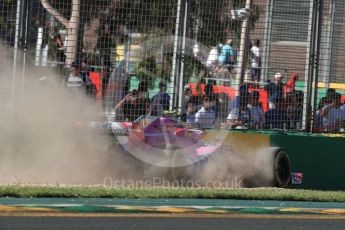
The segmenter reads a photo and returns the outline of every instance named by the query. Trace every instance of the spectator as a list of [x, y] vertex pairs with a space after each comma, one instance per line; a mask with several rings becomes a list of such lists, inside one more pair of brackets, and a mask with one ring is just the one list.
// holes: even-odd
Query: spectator
[[188, 87], [184, 90], [184, 94], [182, 106], [181, 111], [181, 120], [185, 122], [187, 118], [187, 112], [188, 106], [191, 100], [192, 96], [192, 89]]
[[211, 68], [209, 74], [211, 77], [218, 78], [227, 79], [231, 78], [231, 71], [230, 73], [231, 68], [225, 68], [224, 66], [220, 66], [218, 62], [218, 60], [214, 65], [212, 69]]
[[205, 87], [203, 97], [208, 97], [212, 100], [213, 99], [215, 95], [214, 96], [213, 84], [209, 82], [205, 85]]
[[219, 55], [219, 50], [222, 49], [222, 44], [220, 44], [212, 48], [207, 59], [206, 66], [209, 68], [213, 68], [218, 65]]
[[251, 74], [251, 80], [255, 82], [259, 82], [261, 78], [261, 65], [260, 48], [260, 40], [257, 40], [252, 42], [252, 46], [250, 50], [251, 58], [251, 67], [252, 65]]
[[275, 106], [274, 108], [270, 108], [266, 113], [265, 115], [266, 125], [266, 129], [283, 129], [288, 128], [288, 119], [285, 104], [285, 100], [282, 98], [277, 97], [274, 102]]
[[149, 89], [148, 84], [146, 81], [141, 81], [138, 86], [138, 91], [140, 92], [147, 93], [148, 91], [148, 87]]
[[341, 110], [345, 112], [345, 104], [343, 102], [342, 105], [340, 108]]
[[292, 73], [289, 80], [286, 82], [285, 87], [285, 96], [294, 95], [295, 91], [295, 86], [296, 82], [298, 79], [299, 78], [297, 74], [296, 73]]
[[193, 54], [195, 58], [198, 58], [199, 57], [201, 53], [198, 43], [195, 43], [193, 47]]
[[190, 98], [189, 102], [193, 103], [194, 106], [195, 104], [196, 110], [202, 109], [201, 108], [203, 104], [203, 96], [199, 95], [194, 95]]
[[167, 87], [167, 86], [166, 82], [162, 81], [159, 84], [159, 92], [152, 98], [151, 103], [151, 115], [154, 116], [162, 116], [164, 112], [165, 111], [169, 110], [170, 104], [170, 95], [166, 93]]
[[[102, 85], [102, 88], [104, 88], [102, 92], [102, 105], [107, 112], [115, 107], [130, 91], [130, 75], [126, 70], [126, 63], [125, 61], [121, 61], [117, 67], [113, 70], [110, 76], [109, 81], [107, 85]], [[122, 115], [118, 113], [117, 112], [116, 117], [117, 120], [122, 120], [124, 119]]]
[[139, 115], [147, 115], [150, 111], [150, 101], [148, 97], [148, 90], [149, 86], [147, 81], [141, 81], [138, 86], [138, 95], [139, 93], [138, 99], [138, 103], [142, 104], [143, 105], [142, 109], [143, 113]]
[[287, 110], [287, 114], [290, 128], [299, 129], [302, 122], [303, 110], [303, 100], [304, 96], [302, 91], [296, 91], [292, 94], [294, 95], [288, 95], [286, 98]]
[[[134, 92], [130, 92], [132, 93], [128, 93], [122, 100], [118, 102], [112, 110], [117, 116], [118, 117], [117, 120], [120, 120], [128, 118], [124, 115], [125, 114], [124, 110], [127, 109], [129, 109], [124, 107], [125, 102], [127, 102], [133, 99], [132, 95], [136, 93]], [[126, 111], [126, 115], [128, 115], [128, 113], [130, 112]], [[119, 118], [118, 114], [121, 114], [120, 119]]]
[[147, 114], [145, 98], [141, 97], [141, 96], [138, 90], [135, 90], [130, 93], [129, 93], [116, 105], [114, 109], [115, 113], [116, 113], [120, 110], [121, 110], [123, 114], [125, 119], [128, 121], [134, 121], [139, 117]]
[[196, 112], [195, 104], [193, 102], [189, 102], [187, 103], [186, 118], [186, 122], [189, 124], [195, 124], [195, 110]]
[[324, 117], [324, 108], [327, 106], [333, 105], [332, 104], [336, 94], [336, 90], [332, 88], [328, 88], [326, 92], [326, 96], [321, 98], [318, 105], [318, 108], [315, 115], [314, 116], [313, 130], [316, 132], [320, 132], [325, 131], [324, 119], [325, 120], [326, 120]]
[[219, 56], [219, 61], [220, 65], [224, 66], [227, 65], [234, 65], [236, 60], [235, 59], [235, 52], [233, 48], [233, 41], [230, 39], [229, 38], [226, 42], [226, 44], [222, 47], [221, 52]]
[[192, 97], [192, 89], [188, 87], [188, 89], [187, 87], [184, 91], [183, 106], [183, 109], [186, 109], [188, 103]]
[[344, 111], [340, 108], [341, 106], [341, 94], [337, 93], [336, 93], [333, 98], [332, 103], [324, 106], [320, 113], [320, 114], [323, 119], [323, 127], [325, 131], [330, 132], [337, 132], [344, 125], [345, 119], [345, 115]]
[[193, 48], [193, 54], [195, 58], [198, 62], [204, 63], [206, 62], [206, 58], [205, 55], [200, 48], [198, 43], [196, 43]]
[[322, 132], [324, 130], [323, 127], [323, 117], [321, 115], [322, 109], [318, 109], [314, 115], [313, 122], [313, 131], [316, 132]]
[[325, 106], [332, 103], [334, 98], [335, 98], [336, 92], [336, 90], [332, 88], [328, 88], [330, 89], [327, 89], [326, 96], [320, 99], [320, 100], [318, 108], [320, 110], [322, 110], [324, 107]]
[[259, 101], [259, 92], [255, 91], [254, 91], [250, 93], [248, 107], [250, 115], [250, 128], [255, 129], [262, 129], [264, 125], [265, 121], [265, 116], [261, 105]]
[[[232, 129], [247, 129], [250, 127], [250, 123], [251, 117], [250, 111], [248, 108], [248, 103], [249, 95], [244, 96], [243, 94], [242, 99], [241, 101], [240, 99], [239, 107], [235, 108], [232, 109], [229, 114], [227, 118], [227, 123], [230, 127]], [[247, 91], [246, 94], [249, 94]]]
[[73, 61], [70, 68], [70, 74], [68, 78], [67, 79], [67, 87], [71, 89], [71, 91], [80, 94], [84, 94], [85, 92], [85, 85], [82, 79], [82, 77], [80, 71], [81, 65], [79, 61]]
[[215, 123], [216, 116], [215, 112], [211, 109], [210, 103], [210, 99], [207, 97], [206, 96], [203, 100], [203, 106], [195, 115], [195, 124], [199, 126], [198, 127], [203, 129], [208, 128], [213, 128]]
[[211, 109], [216, 113], [216, 117], [218, 117], [219, 98], [214, 92], [213, 84], [215, 84], [216, 82], [211, 83], [209, 82], [205, 87], [205, 89], [203, 97], [205, 97], [209, 98], [210, 102]]
[[81, 69], [80, 73], [84, 84], [85, 86], [86, 95], [88, 95], [94, 97], [96, 96], [98, 90], [97, 89], [93, 82], [91, 81], [88, 69], [86, 63], [82, 62], [84, 63], [81, 63]]
[[239, 108], [241, 100], [245, 101], [249, 101], [248, 100], [247, 96], [249, 96], [248, 91], [248, 85], [244, 83], [240, 85], [239, 90], [239, 96], [234, 97], [230, 102], [230, 110], [237, 108]]
[[283, 79], [283, 75], [280, 73], [276, 73], [274, 77], [274, 82], [270, 82], [265, 88], [268, 92], [269, 98], [269, 109], [274, 109], [275, 107], [275, 101], [281, 101], [282, 98], [283, 100], [283, 85], [282, 81]]

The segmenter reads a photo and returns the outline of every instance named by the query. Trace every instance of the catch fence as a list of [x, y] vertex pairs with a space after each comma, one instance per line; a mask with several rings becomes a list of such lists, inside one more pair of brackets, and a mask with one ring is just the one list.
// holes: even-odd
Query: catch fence
[[38, 79], [57, 78], [60, 86], [68, 88], [81, 88], [90, 99], [90, 103], [99, 103], [99, 113], [118, 120], [135, 121], [140, 115], [173, 116], [184, 123], [202, 128], [249, 129], [322, 132], [342, 132], [345, 119], [345, 85], [344, 68], [345, 34], [344, 24], [345, 2], [337, 0], [168, 0], [27, 0], [0, 0], [0, 39], [3, 56], [1, 64], [9, 69], [6, 77], [11, 80], [7, 87], [12, 88], [10, 107], [20, 106], [14, 99], [23, 83], [27, 69], [34, 69]]

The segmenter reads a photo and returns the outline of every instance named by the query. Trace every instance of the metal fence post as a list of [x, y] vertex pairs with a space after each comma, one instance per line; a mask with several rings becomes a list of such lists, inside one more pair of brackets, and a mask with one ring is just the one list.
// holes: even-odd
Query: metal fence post
[[[246, 51], [247, 53], [246, 47], [248, 35], [249, 19], [247, 16], [243, 21], [242, 24], [241, 35], [241, 39], [240, 43], [238, 68], [236, 75], [235, 87], [237, 88], [236, 91], [236, 96], [238, 96], [239, 92], [239, 87], [242, 81], [245, 74], [246, 66], [246, 62], [245, 64], [246, 58]], [[246, 0], [245, 8], [250, 8], [251, 6], [252, 0]]]
[[[318, 11], [317, 30], [316, 42], [315, 65], [314, 83], [313, 98], [313, 117], [315, 117], [317, 111], [318, 95], [318, 85], [319, 79], [320, 59], [320, 54], [322, 29], [323, 13], [323, 0], [318, 0], [318, 4], [317, 7]], [[315, 120], [313, 120], [312, 127], [313, 129], [313, 124]]]
[[265, 30], [264, 35], [263, 54], [263, 65], [262, 71], [263, 79], [262, 79], [265, 83], [268, 79], [269, 71], [268, 72], [269, 62], [269, 58], [271, 42], [272, 23], [273, 11], [273, 0], [269, 0], [266, 8], [267, 14], [266, 13]]
[[184, 16], [183, 21], [182, 44], [181, 51], [182, 59], [180, 60], [181, 62], [181, 68], [179, 76], [178, 91], [178, 95], [177, 99], [178, 99], [177, 103], [177, 107], [180, 113], [182, 110], [183, 102], [184, 82], [184, 77], [185, 63], [186, 47], [187, 31], [187, 27], [189, 6], [189, 2], [188, 0], [184, 0]]
[[14, 115], [15, 110], [16, 98], [15, 94], [16, 86], [16, 80], [18, 55], [18, 48], [19, 38], [21, 14], [20, 15], [21, 9], [21, 0], [17, 0], [16, 11], [16, 19], [15, 34], [14, 47], [13, 62], [12, 77], [12, 81], [11, 100], [11, 114]]
[[171, 85], [173, 88], [173, 95], [170, 100], [170, 110], [172, 110], [176, 102], [177, 97], [176, 88], [176, 76], [178, 76], [179, 62], [179, 57], [178, 57], [180, 41], [180, 37], [181, 19], [181, 10], [183, 2], [183, 0], [178, 0], [176, 20], [175, 27], [175, 32], [174, 39], [172, 67], [172, 71], [170, 79]]
[[306, 95], [304, 98], [303, 121], [302, 128], [307, 131], [311, 131], [311, 124], [312, 110], [311, 106], [312, 102], [312, 92], [314, 71], [315, 63], [315, 39], [313, 39], [316, 35], [316, 31], [317, 27], [316, 23], [317, 15], [317, 1], [319, 0], [313, 0], [312, 2], [311, 0], [310, 14], [311, 16], [309, 20], [309, 30], [308, 39], [307, 56], [309, 53], [309, 57], [307, 57], [306, 74], [304, 86], [304, 91]]
[[334, 0], [330, 0], [329, 7], [329, 17], [327, 25], [327, 30], [325, 31], [326, 35], [326, 40], [325, 44], [323, 48], [325, 53], [323, 58], [322, 59], [323, 65], [322, 63], [321, 69], [323, 69], [321, 76], [326, 88], [329, 88], [331, 79], [331, 75], [332, 76], [334, 71], [332, 67], [332, 60], [335, 38], [334, 34], [335, 30], [335, 2]]

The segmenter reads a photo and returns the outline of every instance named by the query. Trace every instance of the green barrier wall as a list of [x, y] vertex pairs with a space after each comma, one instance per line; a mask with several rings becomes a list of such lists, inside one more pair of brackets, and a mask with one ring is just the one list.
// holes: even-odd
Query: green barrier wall
[[332, 190], [345, 190], [345, 135], [339, 136], [331, 136], [311, 134], [307, 134], [300, 132], [287, 132], [289, 133], [269, 131], [271, 132], [249, 131], [243, 130], [239, 131], [233, 130], [209, 130], [205, 139], [206, 143], [222, 136], [223, 140], [222, 144], [231, 146], [236, 152], [243, 153], [247, 153], [252, 152], [260, 148], [273, 147], [280, 147], [289, 155], [292, 172], [298, 172], [303, 173], [303, 184], [299, 185], [293, 185], [293, 187], [307, 189]]
[[270, 142], [271, 146], [279, 146], [289, 155], [293, 172], [299, 172], [303, 173], [303, 184], [295, 187], [328, 190], [345, 190], [345, 137], [332, 137], [317, 135], [300, 135], [278, 134], [270, 134]]

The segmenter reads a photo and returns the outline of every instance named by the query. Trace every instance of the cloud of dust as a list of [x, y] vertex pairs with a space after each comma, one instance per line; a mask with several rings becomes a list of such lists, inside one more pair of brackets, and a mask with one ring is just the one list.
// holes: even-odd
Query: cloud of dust
[[[233, 188], [242, 187], [270, 187], [273, 179], [273, 155], [268, 148], [259, 149], [253, 152], [237, 153], [230, 148], [215, 156], [208, 160], [208, 162], [204, 165], [199, 173], [199, 178], [204, 181], [221, 181], [226, 187], [237, 186]], [[237, 182], [239, 183], [232, 183]]]
[[[101, 132], [93, 135], [88, 129], [79, 127], [91, 120], [93, 115], [99, 115], [100, 111], [93, 101], [85, 95], [80, 96], [72, 93], [57, 83], [58, 76], [51, 73], [47, 80], [39, 81], [43, 73], [27, 70], [22, 75], [22, 70], [18, 68], [14, 90], [15, 94], [14, 101], [11, 95], [12, 89], [12, 62], [2, 59], [1, 63], [2, 69], [2, 76], [0, 80], [0, 104], [2, 108], [0, 114], [0, 184], [16, 183], [31, 184], [102, 184], [105, 177], [114, 176], [117, 163], [116, 159], [109, 159], [107, 148], [112, 142], [111, 137]], [[0, 47], [1, 54], [7, 51]], [[50, 72], [49, 67], [46, 71]]]
[[[82, 128], [80, 124], [84, 124], [93, 119], [92, 116], [101, 114], [99, 108], [85, 95], [79, 96], [70, 92], [58, 83], [59, 77], [51, 73], [46, 81], [40, 81], [43, 72], [25, 70], [24, 76], [18, 68], [14, 89], [15, 95], [13, 101], [12, 90], [13, 79], [11, 62], [2, 57], [1, 64], [2, 77], [0, 79], [0, 104], [2, 108], [0, 114], [0, 184], [16, 183], [29, 184], [102, 184], [105, 177], [120, 178], [135, 174], [137, 162], [133, 162], [133, 158], [124, 158], [118, 153], [118, 148], [112, 141], [111, 137], [101, 132], [94, 134]], [[267, 154], [267, 150], [259, 150], [255, 153], [238, 154], [227, 150], [208, 161], [197, 175], [196, 179], [222, 181], [241, 180], [243, 186], [265, 185], [272, 180], [272, 155]], [[6, 52], [0, 46], [0, 53]]]

